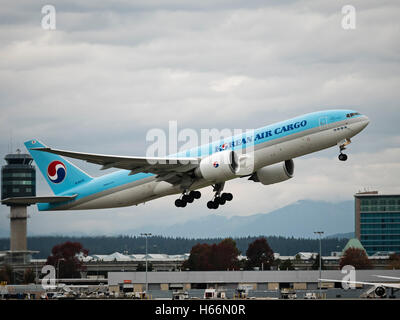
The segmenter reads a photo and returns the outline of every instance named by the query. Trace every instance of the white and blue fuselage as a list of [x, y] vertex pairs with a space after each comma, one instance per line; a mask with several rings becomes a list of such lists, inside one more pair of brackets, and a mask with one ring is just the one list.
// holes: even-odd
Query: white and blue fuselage
[[[254, 160], [254, 172], [264, 167], [335, 146], [340, 146], [344, 141], [348, 141], [368, 125], [370, 119], [352, 110], [328, 110], [307, 114], [253, 130], [250, 134], [232, 137], [184, 151], [174, 156], [181, 157], [189, 157], [195, 155], [202, 158], [227, 150], [234, 150], [252, 149]], [[158, 180], [156, 174], [150, 173], [139, 173], [133, 174], [128, 170], [120, 170], [97, 178], [82, 179], [77, 178], [68, 188], [59, 192], [55, 192], [57, 196], [68, 196], [75, 195], [74, 199], [70, 201], [57, 203], [38, 203], [39, 210], [72, 210], [109, 208], [135, 205], [168, 195], [182, 193], [181, 185]], [[42, 167], [48, 169], [48, 164], [38, 157], [40, 151], [30, 150], [37, 146], [34, 139], [24, 143], [37, 163], [48, 182], [51, 177]], [[213, 182], [200, 177], [190, 185], [190, 191], [213, 185]], [[228, 181], [236, 177], [229, 177]]]

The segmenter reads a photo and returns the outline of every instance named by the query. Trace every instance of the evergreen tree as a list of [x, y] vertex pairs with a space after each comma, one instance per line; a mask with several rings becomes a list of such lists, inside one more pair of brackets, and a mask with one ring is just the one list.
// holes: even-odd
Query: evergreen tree
[[[312, 270], [319, 270], [320, 268], [319, 269], [320, 263], [320, 256], [321, 255], [317, 254], [316, 259], [312, 258], [313, 263], [311, 267]], [[321, 270], [326, 270], [326, 267], [324, 266], [324, 262], [322, 258], [321, 261]]]
[[295, 269], [290, 259], [287, 259], [280, 263], [279, 268], [281, 270], [295, 270]]

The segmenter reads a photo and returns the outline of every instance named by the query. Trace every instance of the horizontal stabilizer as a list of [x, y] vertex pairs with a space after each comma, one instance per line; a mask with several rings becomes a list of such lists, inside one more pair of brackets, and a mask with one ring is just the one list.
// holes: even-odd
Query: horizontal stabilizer
[[9, 205], [29, 205], [39, 203], [54, 203], [63, 202], [75, 199], [78, 195], [76, 194], [72, 196], [52, 196], [30, 197], [17, 197], [7, 198], [1, 201], [2, 204]]

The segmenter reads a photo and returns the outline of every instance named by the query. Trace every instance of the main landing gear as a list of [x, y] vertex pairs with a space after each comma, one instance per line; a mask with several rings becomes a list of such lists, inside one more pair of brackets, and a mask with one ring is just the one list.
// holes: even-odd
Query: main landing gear
[[[233, 199], [233, 195], [230, 193], [221, 193], [224, 187], [224, 183], [220, 184], [213, 185], [213, 190], [215, 193], [213, 199], [207, 202], [207, 207], [210, 209], [217, 209], [220, 205], [224, 205], [227, 201], [231, 201]], [[175, 200], [175, 207], [186, 207], [187, 203], [192, 203], [196, 199], [200, 199], [201, 195], [200, 191], [193, 190], [193, 191], [188, 192], [186, 189], [182, 194], [180, 198]]]
[[216, 209], [220, 206], [218, 205], [223, 205], [227, 202], [225, 201], [230, 201], [233, 199], [233, 195], [230, 193], [222, 193], [222, 194], [217, 196], [217, 195], [213, 197], [213, 200], [207, 202], [207, 207], [210, 209]]
[[348, 156], [342, 152], [345, 150], [347, 145], [351, 143], [351, 141], [350, 139], [346, 139], [338, 143], [340, 151], [338, 158], [341, 161], [346, 161], [348, 158]]
[[216, 184], [213, 189], [214, 192], [215, 190], [215, 194], [212, 200], [207, 202], [207, 207], [210, 209], [216, 209], [221, 205], [223, 205], [227, 202], [225, 201], [230, 201], [233, 199], [233, 195], [230, 193], [223, 193], [221, 194], [222, 191], [224, 186], [224, 182], [223, 184]]
[[194, 191], [186, 192], [188, 191], [183, 192], [180, 198], [175, 201], [175, 206], [178, 207], [186, 207], [187, 203], [191, 203], [195, 200], [193, 199], [198, 199], [201, 197], [201, 193], [202, 192], [193, 190]]

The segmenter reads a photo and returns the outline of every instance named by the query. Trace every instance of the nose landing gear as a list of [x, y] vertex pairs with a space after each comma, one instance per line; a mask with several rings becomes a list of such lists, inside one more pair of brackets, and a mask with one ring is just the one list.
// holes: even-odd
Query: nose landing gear
[[346, 154], [342, 153], [340, 153], [338, 157], [339, 160], [342, 161], [346, 161], [348, 157]]
[[346, 149], [346, 146], [351, 143], [351, 140], [349, 139], [344, 139], [344, 140], [338, 143], [340, 151], [338, 158], [341, 161], [346, 161], [348, 157], [347, 155], [342, 152]]

